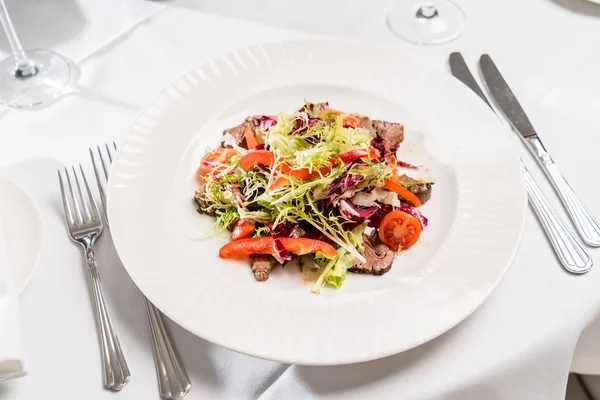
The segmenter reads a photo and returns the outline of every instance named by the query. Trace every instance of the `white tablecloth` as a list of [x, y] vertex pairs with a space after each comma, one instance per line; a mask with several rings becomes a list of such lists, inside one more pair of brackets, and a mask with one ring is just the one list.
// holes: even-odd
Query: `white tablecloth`
[[[46, 240], [39, 269], [21, 298], [23, 345], [27, 355], [28, 377], [0, 386], [2, 399], [37, 399], [58, 396], [96, 400], [114, 398], [115, 394], [102, 390], [99, 350], [80, 249], [68, 240], [64, 229], [55, 169], [59, 164], [87, 163], [87, 147], [120, 138], [138, 111], [165, 85], [185, 71], [224, 52], [253, 43], [312, 35], [329, 35], [363, 39], [396, 47], [445, 71], [449, 52], [460, 49], [474, 68], [480, 53], [491, 53], [566, 176], [593, 212], [600, 217], [600, 191], [595, 183], [596, 153], [600, 145], [598, 130], [600, 52], [600, 7], [578, 0], [515, 0], [459, 1], [467, 16], [466, 32], [456, 41], [439, 47], [416, 47], [394, 37], [385, 26], [385, 14], [395, 1], [342, 0], [285, 2], [274, 0], [230, 1], [182, 0], [165, 3], [140, 0], [66, 0], [42, 3], [32, 0], [9, 1], [17, 27], [27, 47], [50, 47], [77, 61], [80, 74], [77, 88], [51, 107], [32, 112], [0, 111], [0, 169], [35, 196], [44, 214]], [[561, 269], [536, 219], [529, 212], [521, 246], [512, 268], [486, 303], [468, 319], [444, 335], [411, 351], [369, 363], [336, 367], [296, 367], [255, 359], [212, 345], [173, 325], [169, 325], [194, 385], [187, 398], [278, 399], [286, 398], [495, 399], [563, 399], [572, 355], [580, 332], [596, 318], [600, 305], [600, 275], [595, 269], [584, 276], [570, 276]], [[149, 335], [141, 299], [106, 239], [100, 241], [100, 267], [133, 378], [126, 388], [116, 396], [123, 399], [158, 399]], [[536, 165], [515, 138], [528, 165], [561, 213], [562, 209]], [[0, 41], [0, 52], [8, 50], [5, 42]]]

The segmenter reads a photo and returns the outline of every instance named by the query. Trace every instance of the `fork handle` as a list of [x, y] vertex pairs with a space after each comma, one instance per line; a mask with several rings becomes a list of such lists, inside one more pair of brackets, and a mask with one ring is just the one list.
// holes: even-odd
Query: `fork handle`
[[525, 181], [530, 203], [542, 225], [553, 247], [558, 258], [565, 269], [569, 272], [579, 274], [587, 272], [592, 266], [592, 259], [574, 235], [569, 229], [545, 196], [527, 169], [522, 164], [524, 171]]
[[96, 259], [92, 246], [86, 246], [86, 257], [91, 286], [94, 303], [94, 309], [96, 316], [99, 339], [101, 347], [101, 353], [103, 377], [105, 387], [116, 391], [121, 390], [131, 378], [130, 372], [119, 342], [109, 310], [108, 305], [102, 284], [98, 271]]
[[160, 312], [144, 295], [143, 297], [151, 334], [153, 355], [159, 384], [160, 398], [167, 400], [177, 400], [181, 399], [187, 394], [191, 387], [191, 383], [179, 356], [171, 341]]

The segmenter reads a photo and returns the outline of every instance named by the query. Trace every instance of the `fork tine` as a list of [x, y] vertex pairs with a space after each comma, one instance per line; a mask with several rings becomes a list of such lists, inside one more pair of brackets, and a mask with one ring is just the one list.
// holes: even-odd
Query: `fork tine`
[[79, 226], [82, 222], [82, 218], [79, 203], [78, 205], [77, 199], [74, 193], [69, 174], [68, 170], [65, 166], [65, 173], [71, 196], [72, 201], [73, 200], [74, 220], [74, 226]]
[[111, 165], [113, 160], [112, 157], [111, 150], [107, 142], [105, 145], [107, 152], [109, 160], [109, 165]]
[[100, 218], [99, 212], [98, 208], [91, 191], [89, 187], [89, 185], [82, 167], [80, 163], [79, 165], [80, 169], [82, 178], [83, 178], [85, 188], [87, 191], [88, 197], [90, 202], [91, 216], [91, 220], [95, 222], [99, 220]]
[[108, 181], [108, 169], [105, 162], [104, 158], [102, 154], [102, 151], [99, 145], [97, 148], [98, 153], [101, 163], [106, 181]]
[[64, 210], [65, 214], [65, 218], [67, 222], [67, 225], [70, 226], [74, 225], [74, 220], [73, 215], [64, 187], [63, 180], [61, 175], [60, 170], [57, 170], [60, 186], [63, 203]]
[[96, 162], [95, 156], [91, 148], [89, 150], [95, 174], [98, 189], [100, 196], [102, 207], [103, 214], [108, 225], [108, 219], [105, 193], [103, 180], [101, 176], [101, 171], [100, 173], [99, 167]]
[[80, 183], [80, 181], [77, 175], [76, 170], [74, 166], [72, 166], [73, 174], [75, 178], [76, 185], [78, 190], [79, 198], [81, 200], [82, 210], [81, 212], [83, 217], [83, 224], [88, 223], [91, 219], [91, 215], [89, 207], [85, 197], [83, 194]]

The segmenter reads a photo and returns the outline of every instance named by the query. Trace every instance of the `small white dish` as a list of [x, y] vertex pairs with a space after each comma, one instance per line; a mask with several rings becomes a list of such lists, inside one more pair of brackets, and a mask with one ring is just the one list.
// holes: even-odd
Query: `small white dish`
[[0, 220], [6, 231], [8, 259], [13, 271], [14, 287], [17, 294], [21, 293], [25, 288], [33, 275], [41, 256], [43, 232], [43, 224], [40, 211], [31, 197], [19, 187], [7, 179], [0, 176]]

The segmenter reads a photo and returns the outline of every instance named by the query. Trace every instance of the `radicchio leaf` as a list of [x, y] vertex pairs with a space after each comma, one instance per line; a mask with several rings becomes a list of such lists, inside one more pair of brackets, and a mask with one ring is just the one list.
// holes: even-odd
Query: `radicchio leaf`
[[228, 183], [224, 185], [224, 188], [228, 191], [232, 192], [234, 195], [237, 203], [240, 208], [245, 210], [246, 208], [244, 205], [245, 200], [238, 185], [236, 184], [234, 184]]
[[330, 125], [330, 121], [326, 120], [323, 120], [320, 116], [313, 114], [309, 112], [308, 114], [307, 112], [308, 122], [308, 126], [311, 128], [320, 123], [322, 123], [325, 125]]
[[346, 170], [337, 178], [331, 183], [327, 191], [327, 197], [335, 193], [341, 194], [351, 187], [355, 185], [364, 180], [364, 177], [360, 175], [351, 175], [346, 172], [350, 169], [347, 164]]
[[419, 211], [414, 207], [402, 202], [401, 202], [399, 207], [397, 207], [397, 209], [411, 215], [417, 219], [421, 224], [423, 228], [427, 227], [428, 223], [428, 219]]
[[341, 216], [349, 220], [352, 220], [358, 217], [360, 217], [360, 215], [356, 209], [349, 202], [345, 200], [341, 200], [339, 203], [339, 209]]
[[293, 134], [301, 134], [307, 131], [308, 129], [313, 127], [319, 124], [329, 125], [331, 122], [324, 120], [319, 116], [310, 112], [306, 111], [298, 116], [295, 121], [294, 127], [292, 129], [290, 133]]
[[292, 255], [288, 252], [278, 236], [272, 233], [272, 237], [274, 242], [274, 248], [277, 254], [281, 259], [286, 260], [292, 260]]
[[364, 180], [364, 176], [360, 175], [346, 175], [342, 181], [341, 192], [344, 192], [351, 187], [355, 186], [355, 185]]
[[371, 216], [368, 220], [368, 226], [378, 229], [384, 216], [386, 215], [381, 212], [377, 212]]
[[296, 118], [294, 126], [290, 132], [290, 134], [299, 134], [303, 133], [308, 129], [307, 125], [307, 121], [304, 118], [304, 116], [299, 116], [301, 117]]
[[380, 156], [383, 157], [387, 157], [393, 155], [395, 155], [398, 149], [399, 148], [391, 148], [388, 152], [386, 149], [386, 140], [378, 136], [375, 136], [371, 141], [371, 146], [379, 151]]
[[263, 116], [260, 120], [260, 129], [264, 132], [268, 132], [271, 128], [277, 124], [277, 119], [274, 118], [269, 116]]
[[[365, 162], [360, 159], [351, 160], [346, 163], [344, 169], [338, 177], [330, 183], [326, 190], [319, 197], [319, 199], [326, 199], [327, 206], [336, 203], [336, 200], [341, 197], [349, 197], [354, 194], [347, 190], [365, 179], [360, 175], [352, 175], [347, 173], [353, 166], [362, 164]], [[348, 196], [343, 196], [345, 192]]]
[[389, 213], [395, 210], [395, 208], [391, 205], [387, 204], [375, 203], [379, 205], [379, 210], [371, 216], [368, 220], [368, 226], [370, 226], [377, 229], [380, 225], [383, 218]]
[[375, 205], [367, 208], [362, 208], [356, 207], [353, 203], [348, 200], [341, 200], [339, 203], [339, 209], [341, 216], [349, 220], [355, 220], [359, 218], [363, 219], [371, 217], [374, 214], [379, 210], [379, 206]]
[[401, 167], [413, 169], [417, 169], [420, 167], [411, 164], [407, 162], [398, 160], [397, 163], [398, 166]]
[[383, 138], [376, 136], [371, 141], [371, 146], [379, 151], [379, 154], [383, 156], [382, 157], [386, 156], [385, 141]]
[[377, 205], [373, 205], [373, 206], [365, 208], [361, 208], [357, 207], [356, 208], [360, 214], [361, 218], [368, 218], [377, 212], [379, 208]]
[[329, 108], [329, 103], [327, 102], [323, 102], [325, 103], [306, 103], [297, 111], [302, 112], [307, 112], [314, 113], [316, 108], [316, 110], [318, 114], [321, 110]]
[[281, 237], [294, 237], [300, 225], [296, 222], [291, 221], [287, 221], [287, 222], [276, 225], [271, 231], [274, 235]]

